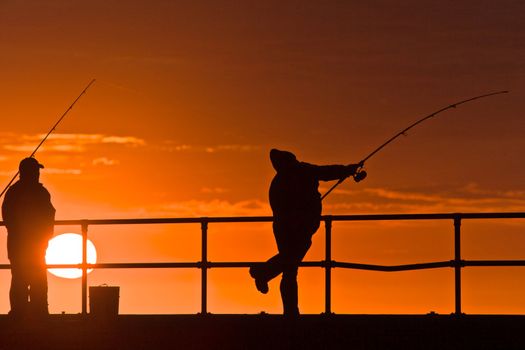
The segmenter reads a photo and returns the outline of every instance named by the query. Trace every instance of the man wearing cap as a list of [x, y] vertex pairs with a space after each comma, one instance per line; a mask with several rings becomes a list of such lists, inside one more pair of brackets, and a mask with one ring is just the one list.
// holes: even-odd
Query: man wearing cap
[[298, 267], [311, 245], [311, 238], [319, 227], [322, 209], [321, 196], [318, 190], [319, 181], [339, 180], [354, 175], [359, 168], [359, 164], [318, 166], [298, 161], [293, 153], [272, 149], [270, 153], [270, 158], [273, 166], [277, 173], [271, 183], [269, 194], [270, 203], [273, 213], [273, 230], [278, 249], [278, 254], [271, 258], [267, 262], [255, 265], [250, 268], [250, 275], [254, 278], [257, 289], [265, 295], [268, 291], [268, 282], [282, 273], [280, 289], [284, 315], [295, 316], [299, 314], [297, 277]]
[[47, 273], [45, 263], [45, 255], [49, 240], [53, 234], [55, 211], [50, 199], [50, 194], [39, 181], [40, 169], [44, 167], [33, 157], [22, 159], [19, 166], [20, 179], [7, 190], [2, 207], [2, 216], [8, 232], [7, 245], [8, 257], [10, 261], [12, 275], [10, 293], [11, 315], [18, 316], [29, 314], [39, 316], [48, 315], [47, 290]]

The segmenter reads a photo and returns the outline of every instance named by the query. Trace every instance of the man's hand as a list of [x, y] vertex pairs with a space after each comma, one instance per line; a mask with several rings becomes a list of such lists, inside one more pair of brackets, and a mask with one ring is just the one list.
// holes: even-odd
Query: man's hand
[[352, 164], [346, 165], [347, 173], [346, 177], [353, 176], [357, 173], [357, 172], [362, 166], [362, 164], [358, 163], [360, 164]]

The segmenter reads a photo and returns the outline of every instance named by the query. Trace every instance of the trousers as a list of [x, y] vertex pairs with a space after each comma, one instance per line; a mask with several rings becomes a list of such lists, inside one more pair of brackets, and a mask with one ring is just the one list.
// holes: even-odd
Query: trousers
[[298, 287], [297, 278], [299, 266], [310, 247], [312, 243], [311, 238], [318, 228], [320, 223], [319, 221], [311, 222], [295, 222], [279, 221], [275, 220], [273, 226], [273, 230], [279, 253], [257, 267], [257, 273], [258, 277], [266, 281], [270, 281], [282, 273], [282, 277], [280, 285], [280, 290], [283, 307], [283, 313], [286, 315], [299, 315], [298, 300]]
[[47, 280], [47, 272], [45, 264], [45, 254], [28, 254], [24, 256], [11, 257], [11, 285], [9, 293], [12, 314], [18, 315], [30, 313], [31, 314], [48, 314], [48, 304], [47, 295], [48, 291]]

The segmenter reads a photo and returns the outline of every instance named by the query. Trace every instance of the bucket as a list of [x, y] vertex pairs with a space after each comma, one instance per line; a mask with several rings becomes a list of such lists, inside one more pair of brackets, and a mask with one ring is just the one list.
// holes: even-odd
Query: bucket
[[89, 300], [90, 314], [96, 316], [109, 317], [113, 317], [118, 315], [119, 302], [119, 286], [111, 286], [103, 285], [101, 286], [89, 286]]

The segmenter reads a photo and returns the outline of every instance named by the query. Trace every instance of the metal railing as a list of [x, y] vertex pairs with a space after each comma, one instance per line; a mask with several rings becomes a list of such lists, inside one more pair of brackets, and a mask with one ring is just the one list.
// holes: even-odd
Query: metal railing
[[[390, 272], [430, 269], [450, 267], [454, 269], [455, 301], [455, 314], [460, 315], [462, 311], [461, 302], [461, 269], [468, 266], [525, 266], [525, 260], [462, 260], [461, 255], [461, 225], [463, 220], [484, 219], [525, 219], [525, 212], [512, 212], [508, 213], [459, 213], [437, 214], [398, 214], [376, 215], [323, 215], [322, 220], [325, 224], [325, 259], [321, 261], [303, 261], [300, 266], [317, 267], [325, 268], [325, 314], [332, 314], [331, 299], [331, 288], [332, 284], [331, 269], [340, 268]], [[87, 269], [124, 268], [197, 268], [201, 270], [201, 314], [207, 314], [207, 270], [211, 268], [237, 268], [248, 267], [256, 262], [208, 262], [208, 224], [233, 223], [252, 223], [273, 222], [273, 217], [203, 217], [199, 218], [176, 218], [88, 220], [57, 220], [54, 225], [69, 226], [80, 225], [83, 239], [82, 250], [82, 264], [60, 264], [46, 265], [50, 268], [82, 268], [82, 314], [87, 314]], [[389, 266], [332, 261], [332, 223], [344, 221], [398, 221], [400, 220], [452, 220], [454, 228], [454, 259], [443, 261]], [[152, 224], [189, 224], [200, 224], [201, 230], [201, 260], [197, 262], [165, 262], [143, 263], [107, 263], [87, 264], [87, 243], [89, 226], [98, 225], [129, 225]], [[0, 264], [0, 269], [10, 269], [10, 264]], [[0, 226], [5, 226], [1, 221]]]

